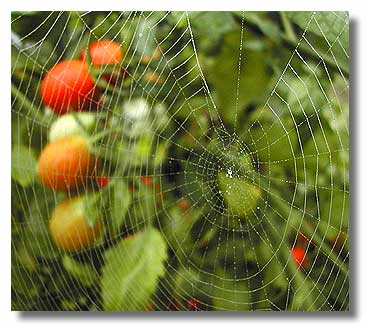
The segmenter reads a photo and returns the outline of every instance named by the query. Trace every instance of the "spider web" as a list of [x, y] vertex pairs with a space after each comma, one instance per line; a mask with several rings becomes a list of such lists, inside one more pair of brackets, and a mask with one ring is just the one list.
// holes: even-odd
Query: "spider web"
[[[96, 134], [111, 125], [124, 128], [125, 135], [112, 134], [96, 142], [94, 152], [103, 159], [100, 171], [115, 183], [129, 185], [130, 202], [122, 228], [98, 246], [79, 255], [60, 255], [54, 259], [45, 256], [44, 244], [53, 245], [47, 233], [40, 233], [43, 225], [51, 216], [54, 205], [62, 200], [99, 191], [96, 187], [81, 187], [72, 194], [56, 193], [43, 187], [36, 181], [26, 188], [12, 183], [12, 259], [13, 299], [18, 302], [17, 309], [44, 309], [103, 310], [99, 284], [95, 285], [95, 272], [75, 275], [70, 270], [74, 262], [92, 259], [98, 277], [105, 262], [102, 251], [123, 237], [140, 233], [147, 226], [156, 227], [165, 242], [168, 252], [165, 268], [150, 299], [150, 308], [154, 310], [349, 310], [348, 228], [349, 192], [349, 129], [348, 109], [349, 75], [344, 63], [348, 62], [349, 53], [341, 39], [348, 30], [348, 15], [342, 12], [328, 13], [338, 22], [331, 26], [324, 13], [310, 12], [302, 24], [296, 20], [294, 38], [286, 39], [283, 59], [272, 67], [274, 82], [270, 81], [258, 99], [245, 106], [243, 100], [253, 89], [243, 82], [256, 64], [250, 55], [257, 45], [252, 34], [270, 33], [254, 20], [254, 13], [236, 13], [236, 36], [232, 40], [232, 83], [227, 87], [232, 105], [226, 109], [214, 73], [208, 73], [210, 65], [218, 66], [219, 75], [225, 73], [221, 62], [208, 63], [198, 25], [202, 13], [182, 12], [54, 12], [39, 14], [36, 25], [30, 21], [31, 13], [13, 14], [12, 27], [12, 130], [13, 146], [21, 141], [29, 151], [43, 149], [48, 143], [48, 130], [56, 117], [39, 101], [39, 88], [43, 77], [54, 64], [64, 59], [75, 58], [91, 41], [107, 39], [118, 42], [124, 51], [121, 63], [104, 69], [124, 72], [124, 78], [105, 88], [98, 105]], [[128, 117], [125, 109], [138, 98], [145, 112], [137, 121]], [[109, 217], [117, 197], [108, 193], [107, 206], [98, 210], [104, 218]], [[140, 310], [141, 306], [135, 303], [135, 292], [142, 283], [136, 282], [136, 290], [127, 292], [128, 310]], [[298, 245], [306, 251], [304, 261], [296, 262], [291, 251]], [[32, 172], [31, 165], [26, 163], [15, 165], [18, 171]], [[267, 47], [261, 54], [268, 62], [273, 55]], [[120, 272], [110, 272], [111, 281], [119, 282]], [[100, 70], [95, 79], [104, 84], [104, 71]], [[31, 242], [17, 238], [25, 229]], [[120, 251], [116, 258], [129, 261], [130, 256]], [[16, 27], [31, 25], [22, 35]], [[221, 40], [218, 48], [229, 41]]]

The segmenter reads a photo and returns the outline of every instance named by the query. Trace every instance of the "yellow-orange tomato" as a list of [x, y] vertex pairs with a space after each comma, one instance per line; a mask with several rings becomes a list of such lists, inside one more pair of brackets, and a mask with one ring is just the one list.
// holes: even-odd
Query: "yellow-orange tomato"
[[38, 175], [42, 183], [46, 186], [54, 190], [67, 190], [74, 189], [86, 183], [87, 179], [94, 173], [97, 163], [96, 159], [90, 154], [88, 146], [88, 140], [82, 136], [74, 135], [61, 138], [48, 144], [41, 154], [38, 163]]
[[101, 232], [101, 226], [98, 222], [93, 228], [88, 224], [85, 211], [84, 198], [76, 197], [59, 204], [53, 211], [49, 224], [49, 230], [54, 243], [59, 248], [68, 252], [76, 252], [90, 247], [94, 242]]

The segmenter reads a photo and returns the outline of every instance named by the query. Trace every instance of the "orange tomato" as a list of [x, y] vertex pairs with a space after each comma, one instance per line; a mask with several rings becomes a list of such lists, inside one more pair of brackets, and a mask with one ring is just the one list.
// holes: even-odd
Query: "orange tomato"
[[97, 160], [90, 154], [88, 146], [88, 140], [84, 137], [76, 135], [74, 136], [68, 136], [49, 143], [40, 155], [38, 165], [38, 175], [41, 181], [45, 186], [55, 190], [67, 190], [74, 189], [81, 185], [85, 184], [89, 176], [93, 174], [97, 165]]

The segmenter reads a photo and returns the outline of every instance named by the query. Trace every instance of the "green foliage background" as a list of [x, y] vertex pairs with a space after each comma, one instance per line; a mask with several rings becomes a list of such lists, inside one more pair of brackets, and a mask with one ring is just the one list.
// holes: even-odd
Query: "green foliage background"
[[[12, 20], [12, 310], [88, 310], [92, 311], [175, 310], [349, 310], [348, 228], [349, 221], [349, 34], [347, 14], [342, 12], [199, 12], [181, 13], [99, 12], [85, 13], [13, 12]], [[40, 82], [47, 71], [60, 60], [78, 57], [79, 52], [92, 41], [101, 38], [116, 39], [126, 51], [122, 67], [127, 68], [128, 76], [113, 87], [104, 85], [100, 75], [112, 68], [105, 67], [93, 73], [96, 81], [103, 89], [103, 108], [99, 113], [94, 135], [115, 127], [125, 126], [124, 114], [131, 100], [145, 98], [149, 105], [150, 115], [139, 122], [138, 137], [115, 133], [104, 136], [94, 147], [94, 153], [104, 160], [102, 173], [111, 177], [111, 184], [102, 190], [92, 186], [73, 194], [88, 194], [86, 209], [91, 224], [102, 217], [105, 224], [104, 236], [90, 249], [77, 254], [62, 253], [51, 242], [47, 227], [51, 212], [57, 203], [71, 196], [46, 190], [38, 181], [36, 172], [38, 156], [47, 143], [48, 128], [57, 117], [43, 106], [39, 94]], [[307, 252], [307, 264], [300, 268], [291, 256], [291, 248], [300, 243]], [[159, 82], [143, 80], [147, 71], [159, 75]], [[161, 39], [163, 56], [152, 57]], [[151, 176], [154, 182], [147, 186], [140, 181], [142, 176]], [[179, 204], [185, 198], [190, 208], [184, 211]], [[230, 168], [235, 171], [233, 180], [226, 171]], [[170, 59], [169, 71], [166, 58]]]

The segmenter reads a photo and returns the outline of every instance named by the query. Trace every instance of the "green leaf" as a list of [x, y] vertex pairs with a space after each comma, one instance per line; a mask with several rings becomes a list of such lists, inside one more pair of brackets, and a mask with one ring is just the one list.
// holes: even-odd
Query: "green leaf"
[[213, 296], [213, 303], [215, 310], [226, 311], [232, 311], [251, 310], [251, 290], [249, 290], [246, 280], [237, 280], [225, 278], [226, 274], [223, 274], [218, 274], [219, 277], [215, 279], [211, 292], [211, 296]]
[[187, 253], [184, 251], [191, 251], [196, 242], [194, 241], [192, 236], [190, 233], [195, 223], [199, 220], [203, 213], [203, 209], [194, 209], [194, 208], [187, 212], [184, 212], [176, 207], [172, 207], [168, 212], [169, 216], [169, 223], [165, 226], [164, 231], [165, 237], [169, 242], [171, 247], [175, 248], [177, 256]]
[[57, 202], [58, 197], [53, 194], [46, 194], [44, 190], [41, 187], [39, 190], [35, 190], [35, 199], [29, 204], [29, 208], [25, 215], [25, 224], [20, 227], [20, 236], [30, 254], [34, 256], [51, 259], [57, 258], [60, 254], [59, 250], [54, 245], [50, 236], [48, 226], [49, 219], [51, 215], [52, 210]]
[[292, 110], [293, 115], [303, 115], [304, 117], [309, 116], [316, 115], [319, 109], [324, 105], [326, 101], [323, 88], [321, 87], [321, 83], [315, 79], [308, 79], [308, 75], [302, 75], [291, 79], [291, 81], [288, 81], [288, 90], [287, 101], [289, 105]]
[[[311, 12], [304, 12], [288, 12], [288, 17], [303, 30], [306, 30], [316, 36], [315, 40], [311, 36], [307, 36], [307, 39], [312, 43], [318, 54], [328, 62], [343, 69], [344, 71], [349, 72], [349, 45], [349, 18], [347, 12], [318, 12], [314, 14]], [[310, 46], [306, 44], [305, 46], [310, 49]]]
[[323, 234], [329, 239], [333, 240], [342, 231], [347, 232], [349, 225], [349, 192], [337, 189], [329, 190], [324, 189], [320, 189], [319, 194], [320, 216], [320, 220], [318, 223], [319, 228]]
[[156, 288], [159, 276], [164, 275], [164, 263], [167, 258], [167, 250], [165, 242], [159, 231], [153, 228], [147, 228], [145, 231], [123, 240], [117, 245], [106, 252], [105, 257], [106, 263], [102, 270], [102, 276], [101, 281], [103, 305], [105, 310], [110, 311], [132, 311], [143, 310], [147, 305]]
[[[259, 29], [267, 36], [273, 41], [277, 43], [280, 42], [281, 36], [281, 32], [276, 22], [268, 17], [268, 12], [245, 12], [244, 16], [245, 22], [250, 22], [258, 26]], [[244, 15], [242, 13], [237, 13], [240, 18]]]
[[200, 276], [199, 272], [191, 269], [189, 269], [182, 267], [183, 268], [179, 268], [176, 272], [174, 283], [176, 289], [174, 293], [178, 300], [183, 299], [183, 298], [188, 299], [192, 296], [196, 296], [194, 291], [196, 287], [200, 284]]
[[[264, 52], [245, 49], [242, 50], [242, 60], [239, 73], [239, 46], [241, 38], [241, 31], [237, 30], [226, 35], [222, 44], [222, 48], [221, 52], [206, 69], [205, 74], [211, 86], [211, 90], [215, 91], [216, 99], [221, 116], [227, 121], [233, 123], [235, 118], [235, 114], [238, 110], [237, 118], [239, 119], [242, 111], [251, 103], [262, 98], [265, 93], [268, 93], [268, 83], [270, 78], [266, 73], [267, 68], [265, 60], [267, 57]], [[249, 32], [245, 30], [242, 43], [246, 44], [255, 39]], [[239, 80], [239, 94], [237, 94], [237, 86]]]
[[282, 264], [280, 262], [275, 256], [273, 247], [268, 246], [263, 240], [257, 249], [257, 254], [258, 258], [257, 260], [261, 259], [262, 264], [266, 265], [263, 271], [264, 275], [263, 282], [267, 288], [268, 294], [268, 298], [275, 303], [280, 297], [280, 296], [284, 295], [287, 290], [288, 285], [288, 281], [286, 279], [286, 274]]
[[83, 199], [80, 199], [76, 205], [77, 208], [82, 210], [79, 212], [85, 212], [88, 224], [91, 228], [95, 226], [97, 222], [101, 220], [101, 215], [103, 212], [104, 205], [104, 201], [101, 194], [98, 191], [97, 193], [85, 195]]
[[37, 160], [35, 155], [32, 149], [21, 145], [17, 145], [12, 148], [11, 169], [11, 173], [12, 179], [24, 187], [26, 187], [33, 182], [37, 175]]
[[251, 216], [256, 206], [261, 195], [261, 190], [260, 188], [249, 183], [242, 179], [229, 176], [227, 173], [221, 172], [218, 175], [218, 183], [227, 208], [235, 215], [242, 217], [246, 217]]
[[212, 48], [220, 41], [224, 34], [232, 30], [235, 25], [235, 21], [230, 12], [210, 12], [191, 12], [190, 17], [192, 21], [194, 35], [198, 38], [200, 44], [200, 48], [208, 49]]
[[67, 255], [64, 255], [62, 259], [62, 263], [64, 267], [70, 275], [82, 283], [83, 285], [88, 286], [92, 286], [97, 281], [98, 275], [96, 271], [91, 265], [78, 262], [71, 257]]
[[112, 193], [109, 195], [110, 219], [107, 219], [107, 224], [111, 237], [115, 236], [119, 232], [120, 228], [124, 222], [127, 211], [131, 202], [131, 194], [129, 191], [128, 186], [124, 180], [114, 182], [114, 187], [113, 185]]
[[330, 44], [337, 42], [337, 38], [341, 44], [345, 49], [348, 53], [349, 43], [349, 30], [348, 26], [349, 22], [348, 13], [346, 12], [331, 12], [333, 11], [317, 12], [314, 16], [313, 12], [308, 12], [299, 11], [295, 12], [288, 12], [287, 16], [303, 30], [307, 28], [309, 22], [308, 31], [327, 39]]
[[272, 162], [276, 161], [294, 159], [298, 144], [298, 140], [294, 122], [290, 114], [287, 110], [282, 113], [277, 114], [266, 108], [256, 108], [248, 120], [249, 129], [245, 131], [243, 137], [249, 148], [253, 150], [255, 154], [254, 157], [264, 162]]

